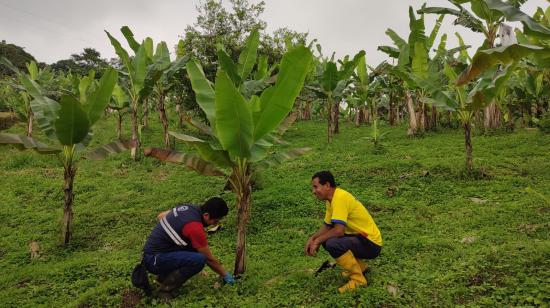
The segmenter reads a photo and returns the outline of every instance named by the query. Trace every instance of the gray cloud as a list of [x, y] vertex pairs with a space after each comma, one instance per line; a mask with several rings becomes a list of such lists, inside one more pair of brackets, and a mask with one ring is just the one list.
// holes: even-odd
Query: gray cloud
[[[194, 23], [197, 15], [196, 8], [200, 1], [164, 0], [155, 1], [135, 0], [122, 0], [116, 1], [98, 0], [94, 1], [66, 0], [39, 1], [33, 0], [0, 0], [0, 38], [23, 47], [40, 61], [50, 63], [67, 58], [73, 53], [80, 53], [84, 47], [92, 47], [100, 51], [103, 57], [114, 57], [115, 53], [103, 31], [107, 30], [117, 37], [123, 38], [119, 31], [121, 26], [128, 25], [139, 39], [150, 35], [156, 42], [163, 40], [171, 46], [175, 44], [187, 25]], [[392, 44], [384, 33], [387, 28], [391, 28], [405, 38], [408, 34], [408, 5], [419, 8], [423, 2], [419, 1], [388, 0], [382, 1], [354, 0], [266, 0], [266, 8], [262, 17], [268, 24], [269, 32], [281, 27], [287, 27], [298, 31], [310, 33], [310, 38], [317, 38], [322, 46], [325, 55], [329, 55], [334, 51], [339, 58], [347, 54], [352, 55], [362, 49], [366, 50], [368, 64], [375, 65], [387, 57], [376, 50], [379, 45]], [[451, 24], [453, 18], [448, 15], [440, 32], [449, 34], [448, 46], [457, 46], [453, 33], [457, 31], [461, 33], [468, 44], [474, 45], [474, 49], [482, 43], [483, 37], [468, 30]], [[532, 15], [537, 6], [546, 7], [545, 0], [529, 0], [522, 9]], [[445, 0], [429, 0], [428, 6], [449, 6]], [[431, 30], [436, 16], [427, 15], [426, 19], [427, 29]]]

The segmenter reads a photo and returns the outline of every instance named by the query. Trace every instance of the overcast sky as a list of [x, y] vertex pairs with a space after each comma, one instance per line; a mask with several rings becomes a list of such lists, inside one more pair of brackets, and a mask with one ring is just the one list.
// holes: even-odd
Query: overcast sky
[[[103, 30], [107, 30], [122, 41], [124, 40], [119, 30], [121, 26], [128, 25], [139, 40], [147, 36], [153, 37], [155, 43], [164, 40], [171, 46], [175, 45], [187, 26], [196, 22], [198, 0], [97, 0], [91, 1], [69, 0], [0, 0], [0, 39], [23, 47], [39, 61], [49, 63], [68, 58], [74, 53], [79, 53], [86, 47], [92, 47], [98, 50], [104, 58], [115, 57], [114, 50]], [[269, 32], [281, 27], [287, 27], [297, 31], [310, 33], [310, 38], [317, 38], [326, 56], [335, 51], [338, 58], [348, 54], [352, 55], [362, 49], [366, 50], [368, 63], [374, 66], [386, 58], [385, 54], [377, 51], [377, 46], [392, 44], [384, 32], [390, 27], [403, 37], [408, 38], [408, 5], [418, 9], [425, 1], [411, 0], [265, 0], [266, 4], [262, 19], [267, 22]], [[474, 46], [472, 53], [482, 42], [483, 36], [459, 26], [452, 26], [453, 16], [446, 16], [441, 32], [449, 33], [448, 48], [457, 46], [453, 33], [457, 31], [462, 34], [467, 44]], [[546, 8], [548, 4], [543, 0], [529, 0], [521, 9], [532, 16], [538, 6]], [[450, 6], [446, 0], [427, 0], [428, 6]], [[427, 30], [431, 31], [436, 15], [426, 15]], [[255, 3], [260, 1], [250, 0]]]

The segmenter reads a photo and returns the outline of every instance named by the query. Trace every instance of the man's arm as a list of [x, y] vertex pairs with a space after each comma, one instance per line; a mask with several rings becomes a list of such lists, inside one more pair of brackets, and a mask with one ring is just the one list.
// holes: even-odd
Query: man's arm
[[305, 247], [305, 254], [310, 256], [314, 255], [315, 251], [310, 249], [314, 241], [314, 240], [330, 231], [332, 228], [331, 226], [324, 224], [323, 225], [323, 226], [317, 230], [317, 232], [312, 235], [308, 240]]
[[215, 258], [211, 252], [211, 251], [208, 246], [206, 246], [201, 248], [197, 248], [197, 251], [205, 256], [207, 260], [207, 264], [211, 269], [222, 277], [226, 275], [227, 271], [225, 269], [217, 259], [218, 258]]
[[334, 224], [332, 228], [314, 239], [314, 243], [317, 243], [317, 246], [327, 241], [328, 239], [336, 237], [341, 237], [345, 235], [345, 225], [341, 224]]
[[341, 237], [345, 235], [345, 226], [341, 224], [334, 224], [332, 228], [330, 228], [325, 232], [321, 234], [312, 240], [309, 244], [306, 249], [306, 254], [310, 256], [314, 256], [317, 250], [322, 243], [326, 242], [329, 238]]

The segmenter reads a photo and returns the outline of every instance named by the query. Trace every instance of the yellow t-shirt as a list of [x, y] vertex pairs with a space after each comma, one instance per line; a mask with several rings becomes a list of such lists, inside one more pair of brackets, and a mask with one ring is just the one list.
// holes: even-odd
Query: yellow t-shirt
[[345, 225], [345, 234], [361, 234], [376, 244], [382, 247], [382, 238], [379, 230], [367, 209], [348, 192], [342, 189], [336, 187], [332, 200], [332, 202], [326, 201], [326, 210], [324, 222], [329, 225], [335, 224], [341, 224]]

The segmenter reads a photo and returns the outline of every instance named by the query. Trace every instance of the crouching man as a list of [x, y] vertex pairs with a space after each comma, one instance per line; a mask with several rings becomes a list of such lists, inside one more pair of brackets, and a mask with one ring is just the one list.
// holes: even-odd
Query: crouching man
[[348, 192], [337, 187], [333, 175], [328, 171], [321, 171], [312, 176], [312, 190], [318, 199], [326, 202], [326, 210], [324, 224], [317, 232], [310, 237], [305, 246], [305, 254], [313, 257], [321, 244], [327, 251], [345, 271], [341, 274], [350, 280], [337, 290], [342, 293], [367, 284], [364, 272], [368, 267], [363, 259], [373, 259], [379, 256], [382, 245], [381, 233], [365, 207]]
[[204, 227], [217, 224], [228, 212], [228, 207], [223, 199], [216, 197], [210, 199], [200, 206], [188, 204], [183, 204], [161, 213], [157, 217], [159, 221], [144, 245], [143, 254], [143, 260], [148, 271], [157, 275], [157, 280], [160, 284], [159, 291], [161, 296], [171, 296], [171, 292], [176, 290], [188, 279], [201, 271], [206, 264], [215, 272], [221, 276], [226, 283], [234, 285], [234, 278], [213, 255], [209, 248]]

